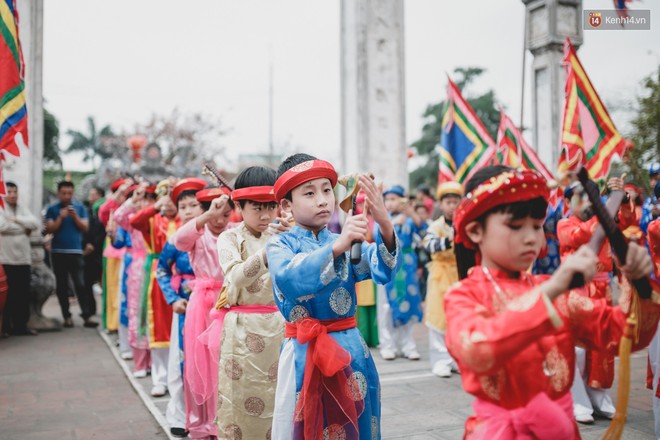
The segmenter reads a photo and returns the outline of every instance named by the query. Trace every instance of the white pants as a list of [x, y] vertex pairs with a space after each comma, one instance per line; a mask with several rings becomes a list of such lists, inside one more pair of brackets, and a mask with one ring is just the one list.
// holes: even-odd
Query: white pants
[[392, 315], [385, 288], [383, 285], [377, 285], [377, 313], [379, 340], [380, 341], [379, 350], [389, 350], [396, 354], [401, 353], [406, 357], [412, 352], [416, 351], [416, 345], [412, 334], [414, 323], [410, 322], [402, 326], [394, 327]]
[[183, 382], [180, 365], [182, 354], [179, 348], [179, 322], [181, 315], [173, 313], [169, 351], [168, 356], [167, 385], [170, 396], [167, 407], [166, 414], [166, 419], [170, 427], [186, 428], [186, 415]]
[[288, 439], [292, 439], [292, 433], [294, 414], [296, 403], [296, 387], [294, 342], [290, 339], [286, 339], [281, 350], [278, 366], [278, 373], [275, 397], [275, 402], [273, 416], [272, 433], [271, 437], [273, 440]]
[[128, 328], [120, 323], [118, 327], [118, 339], [119, 345], [118, 349], [121, 354], [126, 353], [131, 353], [132, 351], [128, 341]]
[[156, 348], [154, 349], [150, 349], [151, 355], [151, 369], [152, 385], [155, 386], [159, 385], [167, 387], [167, 377], [169, 350], [169, 348]]
[[575, 374], [571, 390], [574, 403], [574, 415], [593, 415], [594, 410], [607, 417], [612, 417], [615, 412], [615, 407], [611, 397], [607, 389], [603, 389], [593, 388], [586, 385], [584, 376], [586, 360], [586, 352], [584, 348], [575, 347], [576, 359], [576, 363]]
[[429, 327], [429, 353], [431, 368], [433, 369], [437, 364], [449, 366], [450, 368], [457, 369], [457, 365], [455, 361], [451, 356], [446, 346], [445, 333], [433, 328]]
[[649, 346], [649, 359], [651, 368], [653, 375], [653, 407], [655, 426], [655, 437], [660, 440], [660, 398], [655, 396], [657, 386], [660, 373], [660, 329], [656, 333]]

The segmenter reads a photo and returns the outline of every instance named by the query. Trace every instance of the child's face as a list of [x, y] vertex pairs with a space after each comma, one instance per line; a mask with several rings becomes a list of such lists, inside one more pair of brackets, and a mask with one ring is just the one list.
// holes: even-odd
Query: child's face
[[246, 201], [244, 208], [241, 209], [243, 220], [245, 224], [251, 232], [258, 235], [264, 232], [268, 227], [268, 225], [274, 221], [277, 215], [277, 204], [256, 203], [256, 204], [250, 201]]
[[521, 219], [513, 220], [511, 213], [494, 213], [487, 216], [483, 226], [475, 221], [467, 226], [466, 231], [473, 242], [478, 245], [482, 258], [482, 265], [510, 272], [520, 272], [528, 270], [539, 254], [545, 242], [543, 227], [544, 219], [535, 219], [529, 216]]
[[179, 216], [183, 224], [184, 224], [202, 214], [203, 212], [201, 205], [194, 196], [186, 196], [179, 199], [178, 204], [178, 208]]
[[177, 216], [177, 205], [175, 205], [173, 201], [168, 197], [162, 209], [165, 217], [172, 219]]
[[384, 203], [387, 211], [393, 214], [397, 214], [402, 212], [404, 203], [406, 203], [407, 200], [395, 194], [391, 193], [384, 196]]
[[455, 196], [446, 196], [440, 200], [440, 207], [444, 215], [447, 219], [452, 220], [455, 212], [462, 198]]
[[415, 211], [422, 221], [422, 222], [426, 222], [429, 218], [430, 217], [428, 212], [426, 208], [424, 207], [417, 207]]
[[219, 216], [215, 216], [208, 221], [207, 226], [210, 232], [214, 235], [218, 235], [224, 231], [227, 225], [230, 221], [233, 210], [231, 206], [227, 203], [224, 207], [222, 211]]
[[301, 226], [316, 232], [326, 227], [330, 220], [335, 207], [335, 197], [330, 180], [326, 178], [318, 178], [305, 183], [293, 189], [291, 193], [291, 201], [285, 201], [283, 208], [289, 208], [296, 222]]

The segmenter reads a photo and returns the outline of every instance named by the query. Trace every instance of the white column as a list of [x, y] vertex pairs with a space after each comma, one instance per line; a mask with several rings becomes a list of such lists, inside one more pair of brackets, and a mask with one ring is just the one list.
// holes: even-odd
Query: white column
[[341, 17], [342, 145], [342, 160], [340, 172], [371, 171], [388, 185], [399, 184], [407, 187], [408, 183], [405, 131], [404, 45], [403, 0], [341, 0]]
[[19, 18], [19, 36], [22, 48], [25, 65], [25, 74], [26, 96], [28, 116], [28, 137], [29, 149], [24, 145], [19, 145], [21, 155], [17, 158], [8, 154], [4, 155], [7, 160], [3, 165], [4, 177], [5, 181], [14, 181], [19, 187], [19, 202], [28, 207], [39, 219], [42, 206], [43, 184], [43, 159], [44, 137], [43, 104], [42, 74], [43, 38], [43, 0], [22, 0], [17, 2]]

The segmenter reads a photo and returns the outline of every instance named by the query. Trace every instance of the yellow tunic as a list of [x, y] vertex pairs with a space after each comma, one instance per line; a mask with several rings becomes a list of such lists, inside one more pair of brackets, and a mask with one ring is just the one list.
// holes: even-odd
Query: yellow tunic
[[[284, 319], [280, 312], [257, 314], [230, 311], [225, 317], [222, 336], [219, 365], [218, 388], [219, 392], [217, 420], [219, 438], [270, 439], [280, 347], [284, 336]], [[224, 291], [229, 306], [242, 305], [275, 305], [270, 276], [262, 254], [270, 235], [265, 232], [257, 239], [242, 222], [238, 227], [222, 233], [218, 240], [219, 261], [224, 273]]]
[[[458, 281], [458, 276], [454, 250], [450, 249], [444, 251], [440, 251], [432, 254], [429, 266], [429, 271], [426, 300], [425, 322], [427, 326], [440, 331], [445, 331], [446, 327], [446, 319], [444, 307], [444, 297], [445, 293], [449, 287]], [[454, 234], [453, 227], [447, 224], [444, 217], [442, 216], [429, 226], [428, 230], [423, 242], [424, 246], [433, 239], [446, 238], [453, 240]]]

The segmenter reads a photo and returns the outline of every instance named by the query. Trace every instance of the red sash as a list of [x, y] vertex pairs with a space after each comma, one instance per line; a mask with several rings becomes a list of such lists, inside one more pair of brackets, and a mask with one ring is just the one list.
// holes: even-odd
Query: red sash
[[352, 374], [350, 353], [335, 341], [328, 333], [355, 328], [357, 323], [354, 317], [324, 321], [311, 318], [305, 318], [294, 323], [287, 322], [285, 332], [286, 338], [296, 338], [300, 344], [308, 343], [303, 384], [294, 417], [294, 432], [303, 429], [305, 440], [323, 438], [324, 414], [327, 425], [338, 424], [342, 427], [350, 423], [358, 432], [358, 418], [364, 408], [364, 401], [354, 401], [346, 392], [348, 380]]

